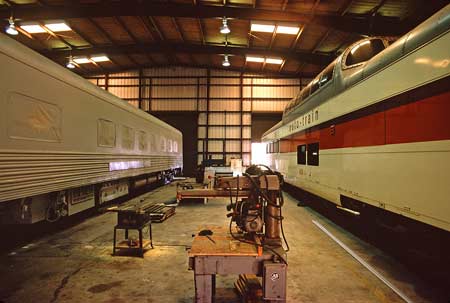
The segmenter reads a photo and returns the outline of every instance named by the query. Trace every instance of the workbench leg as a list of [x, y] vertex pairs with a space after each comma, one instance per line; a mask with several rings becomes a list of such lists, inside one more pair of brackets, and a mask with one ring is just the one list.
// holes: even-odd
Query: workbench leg
[[116, 236], [117, 230], [118, 229], [114, 228], [114, 232], [113, 243], [113, 255], [115, 255], [116, 247]]
[[195, 274], [194, 276], [195, 282], [195, 302], [198, 303], [211, 303], [214, 301], [213, 299], [215, 291], [215, 275], [199, 275]]
[[144, 253], [143, 246], [143, 242], [142, 229], [141, 227], [138, 231], [139, 235], [139, 244], [141, 257], [143, 257]]
[[150, 221], [149, 226], [149, 234], [151, 247], [153, 250], [154, 246], [153, 248], [152, 233], [152, 225]]

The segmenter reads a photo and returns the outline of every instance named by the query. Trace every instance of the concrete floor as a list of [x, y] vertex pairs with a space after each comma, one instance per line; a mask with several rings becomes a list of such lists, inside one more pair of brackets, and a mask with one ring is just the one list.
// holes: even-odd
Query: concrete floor
[[[197, 231], [199, 225], [206, 224], [227, 225], [228, 221], [225, 208], [227, 200], [217, 199], [205, 205], [201, 203], [185, 203], [178, 206], [176, 215], [159, 224], [153, 224], [153, 235], [155, 248], [147, 251], [144, 258], [120, 256], [111, 257], [113, 228], [116, 222], [116, 213], [108, 213], [88, 218], [75, 226], [47, 236], [0, 256], [0, 302], [90, 302], [117, 303], [137, 301], [142, 302], [193, 302], [194, 293], [193, 272], [188, 270], [186, 249], [192, 242], [191, 235]], [[288, 302], [404, 302], [396, 294], [348, 254], [313, 224], [311, 220], [317, 220], [343, 242], [379, 271], [414, 302], [440, 301], [421, 281], [380, 251], [358, 239], [307, 207], [297, 207], [297, 201], [285, 194], [285, 229], [291, 249], [288, 255]], [[231, 286], [235, 277], [218, 277], [218, 302], [238, 302]], [[160, 202], [175, 197], [175, 185], [171, 184], [141, 196]]]

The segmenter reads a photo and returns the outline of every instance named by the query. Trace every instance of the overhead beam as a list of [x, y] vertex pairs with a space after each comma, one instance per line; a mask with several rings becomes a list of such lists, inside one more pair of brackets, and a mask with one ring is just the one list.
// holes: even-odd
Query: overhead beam
[[[190, 44], [186, 43], [161, 43], [143, 44], [97, 46], [81, 49], [75, 49], [71, 51], [72, 55], [77, 56], [88, 56], [93, 54], [104, 53], [109, 55], [120, 54], [157, 53], [173, 54], [178, 52], [183, 53], [214, 54], [247, 55], [278, 57], [286, 59], [304, 62], [324, 66], [334, 59], [333, 55], [321, 54], [314, 54], [306, 52], [281, 49], [271, 49], [248, 47], [227, 46], [215, 45], [210, 45]], [[54, 49], [50, 51], [48, 50], [41, 52], [46, 56], [53, 59], [64, 57], [69, 55], [69, 51], [62, 49]]]
[[[227, 67], [207, 65], [197, 64], [180, 64], [172, 65], [163, 64], [159, 65], [144, 65], [140, 68], [159, 68], [176, 67], [197, 68], [208, 69], [221, 70], [241, 72], [243, 71], [239, 68]], [[127, 71], [136, 70], [136, 67], [131, 66], [127, 67], [115, 68], [110, 68], [104, 71], [83, 71], [75, 70], [75, 72], [85, 77], [100, 75], [106, 73], [110, 74], [114, 73], [118, 73]], [[298, 77], [299, 75], [295, 73], [291, 72], [284, 72], [278, 73], [270, 71], [261, 72], [256, 69], [247, 69], [242, 72], [255, 73], [262, 75], [277, 77]], [[300, 75], [309, 78], [315, 75], [309, 74]]]
[[[24, 20], [38, 20], [80, 18], [110, 17], [121, 16], [161, 16], [203, 18], [220, 18], [225, 17], [252, 20], [269, 20], [277, 22], [285, 22], [310, 23], [330, 27], [344, 31], [366, 34], [371, 30], [373, 34], [384, 35], [392, 35], [401, 34], [410, 28], [412, 24], [406, 24], [397, 18], [382, 16], [378, 16], [370, 21], [367, 16], [344, 15], [346, 16], [290, 12], [261, 9], [249, 7], [197, 5], [174, 3], [158, 3], [147, 1], [135, 2], [131, 6], [128, 1], [107, 2], [103, 1], [99, 3], [74, 3], [70, 5], [58, 6], [57, 5], [44, 7], [19, 5], [14, 8], [14, 17]], [[10, 14], [10, 8], [0, 10], [0, 18], [8, 18]]]

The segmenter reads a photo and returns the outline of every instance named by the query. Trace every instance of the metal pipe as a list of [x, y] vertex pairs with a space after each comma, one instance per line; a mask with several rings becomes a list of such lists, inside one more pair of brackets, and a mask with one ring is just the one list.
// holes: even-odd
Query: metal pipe
[[360, 212], [352, 210], [352, 209], [347, 208], [337, 205], [336, 207], [341, 210], [345, 211], [356, 216], [359, 216], [360, 214]]

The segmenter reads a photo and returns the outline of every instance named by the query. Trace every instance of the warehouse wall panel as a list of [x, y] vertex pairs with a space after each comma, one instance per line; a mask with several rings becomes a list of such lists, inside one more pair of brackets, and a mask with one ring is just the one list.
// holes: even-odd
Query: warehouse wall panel
[[231, 76], [235, 77], [239, 77], [241, 73], [232, 71], [218, 70], [211, 70], [211, 76], [220, 76], [218, 77], [222, 76], [231, 77]]
[[225, 128], [223, 127], [209, 127], [209, 134], [208, 132], [209, 138], [217, 139], [224, 138], [225, 134]]
[[231, 152], [240, 153], [241, 146], [241, 142], [239, 141], [227, 141], [226, 144], [226, 152]]
[[239, 98], [240, 96], [240, 88], [237, 84], [236, 86], [211, 86], [210, 93], [210, 97], [213, 98]]
[[[226, 77], [216, 78], [211, 78], [210, 83], [213, 87], [216, 86], [224, 85], [233, 86], [239, 86], [240, 84], [240, 79], [239, 75], [236, 76], [232, 78], [229, 78], [233, 76], [229, 75], [225, 78]], [[214, 77], [213, 75], [212, 77]]]
[[273, 76], [268, 77], [257, 73], [244, 73], [222, 70], [209, 70], [200, 68], [168, 67], [166, 68], [148, 68], [140, 70], [89, 77], [90, 82], [122, 98], [131, 105], [151, 113], [179, 113], [182, 118], [184, 113], [196, 113], [195, 133], [198, 137], [194, 143], [196, 149], [196, 155], [190, 155], [192, 162], [196, 163], [210, 156], [214, 159], [221, 159], [242, 158], [244, 163], [249, 165], [252, 139], [252, 113], [276, 113], [281, 116], [282, 111], [291, 98], [297, 95], [300, 89], [308, 84], [311, 79], [294, 77], [290, 78]]
[[152, 103], [152, 110], [155, 111], [195, 111], [196, 109], [196, 103], [192, 101], [190, 102], [186, 102], [186, 100], [180, 99], [172, 99], [170, 100], [153, 100]]
[[247, 113], [244, 113], [243, 116], [243, 125], [251, 125], [252, 121], [251, 118], [251, 114]]
[[284, 101], [276, 101], [260, 99], [257, 99], [252, 101], [252, 111], [255, 112], [282, 112], [289, 101], [290, 100]]
[[223, 151], [223, 142], [219, 141], [208, 141], [208, 151], [213, 152], [217, 152], [219, 153]]
[[244, 151], [249, 152], [251, 151], [251, 141], [249, 140], [243, 140], [242, 145]]
[[197, 98], [197, 90], [195, 86], [186, 86], [182, 85], [184, 86], [157, 86], [153, 87], [152, 92], [152, 98]]
[[247, 126], [245, 127], [243, 127], [243, 138], [251, 139], [251, 127]]
[[226, 138], [229, 139], [239, 139], [240, 137], [241, 131], [241, 127], [237, 126], [238, 127], [235, 126], [231, 127], [227, 127], [226, 130]]
[[222, 100], [211, 100], [209, 109], [212, 111], [239, 111], [240, 109], [240, 104], [241, 104], [240, 100], [226, 100], [220, 99]]
[[206, 76], [206, 69], [189, 68], [181, 67], [168, 67], [166, 68], [154, 68], [144, 69], [143, 73], [144, 73], [145, 76], [151, 76], [155, 77], [170, 76], [184, 77], [193, 76]]
[[206, 111], [207, 109], [207, 101], [204, 99], [200, 99], [198, 105], [198, 110], [201, 111]]
[[126, 100], [129, 99], [137, 99], [139, 96], [139, 90], [138, 86], [134, 87], [123, 86], [123, 87], [118, 86], [120, 87], [113, 86], [115, 87], [109, 87], [108, 90], [111, 93], [121, 98]]

